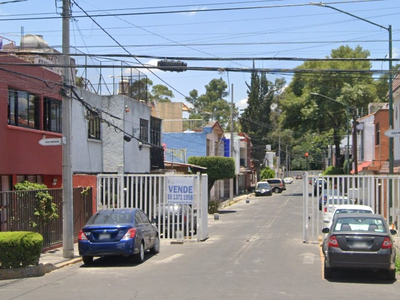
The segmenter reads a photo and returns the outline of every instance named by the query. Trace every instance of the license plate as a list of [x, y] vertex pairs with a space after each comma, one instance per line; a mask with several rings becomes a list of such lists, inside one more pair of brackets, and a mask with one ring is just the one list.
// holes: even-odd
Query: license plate
[[99, 240], [103, 240], [110, 239], [110, 234], [99, 234]]
[[360, 248], [365, 247], [367, 246], [367, 242], [354, 242], [353, 245], [353, 247]]

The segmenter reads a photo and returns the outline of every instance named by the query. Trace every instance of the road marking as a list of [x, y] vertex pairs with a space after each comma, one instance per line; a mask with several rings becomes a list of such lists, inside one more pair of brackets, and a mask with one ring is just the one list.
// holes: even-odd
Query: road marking
[[153, 262], [157, 263], [168, 263], [184, 255], [182, 254], [176, 254], [174, 255], [173, 255], [169, 257], [162, 260], [156, 261]]
[[303, 264], [313, 264], [314, 262], [315, 255], [312, 253], [306, 253], [304, 254], [303, 255]]

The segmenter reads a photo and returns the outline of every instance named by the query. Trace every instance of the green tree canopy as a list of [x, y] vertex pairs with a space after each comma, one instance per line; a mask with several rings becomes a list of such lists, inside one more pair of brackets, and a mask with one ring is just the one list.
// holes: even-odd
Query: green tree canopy
[[151, 99], [152, 101], [163, 102], [171, 102], [171, 99], [174, 98], [174, 94], [173, 93], [168, 87], [164, 85], [158, 84], [159, 85], [154, 85], [152, 88], [152, 92]]
[[[281, 102], [282, 113], [280, 117], [280, 123], [283, 128], [293, 128], [296, 140], [309, 131], [318, 134], [328, 134], [327, 139], [334, 142], [336, 151], [337, 163], [341, 164], [340, 143], [345, 136], [350, 117], [347, 113], [355, 112], [354, 108], [367, 112], [368, 103], [379, 101], [375, 84], [372, 77], [372, 73], [345, 72], [349, 70], [370, 70], [372, 64], [367, 60], [363, 61], [353, 60], [340, 61], [330, 60], [326, 61], [308, 61], [297, 68], [299, 69], [324, 70], [328, 71], [306, 73], [302, 72], [296, 73], [291, 83], [285, 91], [284, 96]], [[328, 58], [368, 58], [370, 53], [358, 46], [353, 49], [348, 46], [343, 46], [333, 50]], [[326, 147], [325, 143], [320, 143], [320, 147]], [[318, 151], [326, 152], [326, 149]]]
[[[186, 97], [186, 101], [192, 105], [193, 109], [189, 118], [197, 118], [201, 117], [205, 122], [209, 122], [210, 120], [219, 122], [220, 126], [225, 129], [229, 127], [230, 122], [231, 110], [231, 104], [227, 100], [223, 99], [228, 96], [228, 92], [226, 90], [228, 86], [224, 80], [222, 78], [218, 79], [212, 79], [209, 84], [205, 86], [206, 92], [198, 97], [198, 91], [194, 89], [189, 93], [189, 97]], [[234, 113], [237, 114], [237, 109], [238, 108], [234, 107]]]

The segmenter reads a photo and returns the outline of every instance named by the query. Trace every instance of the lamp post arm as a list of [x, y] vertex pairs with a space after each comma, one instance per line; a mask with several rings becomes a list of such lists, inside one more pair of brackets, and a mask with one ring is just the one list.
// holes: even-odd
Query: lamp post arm
[[316, 3], [310, 2], [311, 5], [319, 6], [324, 7], [326, 7], [348, 15], [355, 18], [366, 22], [379, 27], [386, 30], [389, 30], [389, 27], [386, 27], [376, 23], [360, 17], [356, 15], [350, 13], [339, 9], [335, 7], [322, 3], [324, 2]]

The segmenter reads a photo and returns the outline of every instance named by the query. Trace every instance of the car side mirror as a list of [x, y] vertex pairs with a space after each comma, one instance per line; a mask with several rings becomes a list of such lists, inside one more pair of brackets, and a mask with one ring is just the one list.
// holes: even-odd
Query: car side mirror
[[322, 231], [322, 233], [329, 233], [329, 230], [331, 229], [327, 228], [323, 228]]
[[397, 233], [397, 231], [393, 229], [390, 230], [391, 235], [396, 235]]

